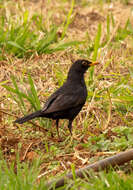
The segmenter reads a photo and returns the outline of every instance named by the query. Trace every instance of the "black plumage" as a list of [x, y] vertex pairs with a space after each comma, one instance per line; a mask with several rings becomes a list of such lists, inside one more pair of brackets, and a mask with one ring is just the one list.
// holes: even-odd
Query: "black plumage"
[[67, 79], [66, 80], [62, 86], [58, 89], [49, 97], [44, 106], [41, 110], [35, 112], [23, 117], [16, 120], [15, 123], [17, 123], [21, 124], [32, 119], [39, 117], [43, 117], [50, 118], [54, 120], [56, 120], [56, 126], [59, 137], [58, 127], [59, 119], [68, 119], [69, 121], [68, 127], [71, 134], [72, 134], [72, 123], [74, 119], [78, 114], [82, 108], [85, 103], [87, 96], [87, 90], [84, 79], [84, 74], [90, 66], [92, 66], [98, 64], [98, 62], [93, 63], [90, 61], [82, 59], [83, 60], [78, 60], [73, 63], [68, 73]]

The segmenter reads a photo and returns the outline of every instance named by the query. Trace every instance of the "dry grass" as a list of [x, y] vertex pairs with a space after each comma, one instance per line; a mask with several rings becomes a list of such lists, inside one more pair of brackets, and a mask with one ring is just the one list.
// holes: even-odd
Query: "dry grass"
[[[102, 63], [95, 68], [95, 80], [92, 86], [88, 86], [88, 91], [94, 94], [90, 96], [83, 109], [75, 120], [74, 127], [74, 133], [79, 139], [79, 141], [74, 141], [71, 147], [67, 149], [65, 148], [70, 139], [68, 138], [69, 132], [63, 120], [61, 123], [60, 132], [64, 142], [58, 143], [56, 131], [54, 126], [49, 129], [49, 123], [43, 128], [48, 128], [49, 132], [41, 132], [39, 128], [37, 128], [30, 124], [26, 124], [19, 126], [12, 123], [15, 118], [22, 115], [19, 108], [5, 89], [0, 85], [0, 110], [5, 111], [0, 113], [0, 142], [3, 153], [7, 160], [15, 160], [16, 153], [19, 151], [21, 161], [32, 160], [38, 158], [41, 152], [42, 158], [42, 172], [46, 172], [46, 176], [57, 174], [71, 168], [71, 164], [74, 163], [76, 168], [80, 168], [90, 163], [108, 155], [113, 154], [119, 151], [119, 148], [112, 148], [112, 150], [104, 151], [104, 149], [95, 150], [91, 150], [87, 144], [90, 137], [97, 137], [106, 130], [107, 139], [111, 141], [117, 137], [117, 133], [113, 132], [112, 129], [119, 126], [130, 125], [131, 127], [133, 116], [132, 111], [128, 111], [124, 116], [120, 115], [115, 106], [115, 102], [120, 102], [120, 99], [114, 96], [111, 91], [111, 87], [114, 88], [124, 77], [130, 80], [125, 85], [132, 86], [132, 82], [129, 76], [129, 67], [132, 68], [133, 49], [131, 36], [127, 38], [123, 41], [119, 41], [119, 43], [110, 45], [113, 41], [119, 26], [124, 27], [128, 17], [133, 25], [133, 16], [131, 11], [132, 5], [125, 5], [117, 1], [112, 3], [99, 5], [97, 4], [91, 4], [88, 6], [83, 6], [79, 3], [76, 4], [72, 15], [72, 21], [68, 29], [65, 40], [73, 39], [85, 41], [87, 42], [79, 47], [81, 52], [81, 50], [86, 50], [90, 39], [93, 41], [97, 31], [98, 23], [102, 23], [102, 34], [101, 41], [105, 42], [106, 28], [106, 19], [108, 14], [112, 13], [115, 19], [116, 24], [114, 28], [111, 28], [111, 38], [107, 45], [99, 50], [98, 57], [97, 59]], [[68, 70], [71, 64], [71, 60], [82, 56], [87, 57], [87, 55], [77, 54], [78, 50], [75, 48], [48, 55], [39, 55], [35, 54], [29, 59], [19, 59], [11, 55], [5, 55], [6, 59], [0, 62], [0, 83], [3, 81], [8, 81], [7, 84], [11, 86], [11, 75], [17, 76], [19, 86], [25, 93], [25, 89], [29, 88], [27, 81], [27, 76], [30, 72], [38, 92], [39, 98], [42, 104], [53, 91], [57, 88], [62, 77], [65, 79]], [[70, 8], [70, 2], [62, 3], [56, 0], [49, 2], [43, 0], [38, 2], [30, 1], [17, 1], [15, 6], [9, 0], [8, 10], [6, 4], [6, 16], [10, 16], [10, 12], [14, 13], [14, 18], [18, 14], [20, 14], [20, 10], [17, 5], [21, 6], [22, 11], [28, 9], [31, 16], [35, 12], [42, 12], [47, 28], [49, 28], [51, 24], [55, 23], [59, 26], [63, 21]], [[89, 71], [86, 75], [86, 81], [89, 85]], [[50, 129], [54, 133], [54, 137], [50, 136]], [[30, 113], [30, 107], [27, 101], [27, 109]], [[57, 74], [59, 71], [62, 73], [61, 77]], [[60, 28], [59, 34], [62, 33], [62, 28]], [[93, 143], [95, 148], [96, 143], [94, 139]], [[26, 81], [24, 86], [21, 81]], [[100, 94], [101, 98], [98, 98], [98, 94]], [[109, 93], [106, 89], [110, 88]], [[103, 91], [102, 96], [99, 92]], [[124, 99], [122, 104], [125, 104]], [[40, 125], [38, 121], [35, 122]]]

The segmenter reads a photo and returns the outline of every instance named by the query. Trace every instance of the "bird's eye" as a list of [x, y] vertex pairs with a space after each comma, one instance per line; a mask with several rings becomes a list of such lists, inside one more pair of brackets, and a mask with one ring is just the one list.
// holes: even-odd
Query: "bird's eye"
[[84, 61], [83, 60], [82, 65], [87, 66], [88, 65], [86, 61]]

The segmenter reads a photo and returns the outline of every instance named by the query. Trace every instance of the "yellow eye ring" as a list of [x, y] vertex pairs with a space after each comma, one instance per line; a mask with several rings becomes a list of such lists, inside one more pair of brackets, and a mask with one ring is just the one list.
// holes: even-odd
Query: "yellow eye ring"
[[82, 65], [87, 66], [88, 64], [85, 60], [84, 62], [83, 60]]

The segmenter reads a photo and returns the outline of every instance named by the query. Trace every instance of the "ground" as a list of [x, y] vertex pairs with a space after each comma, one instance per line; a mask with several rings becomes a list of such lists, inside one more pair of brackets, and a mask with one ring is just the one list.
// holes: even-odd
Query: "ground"
[[[41, 157], [40, 173], [48, 177], [58, 175], [67, 170], [70, 170], [74, 163], [76, 170], [96, 161], [132, 147], [133, 125], [133, 60], [133, 44], [133, 10], [132, 12], [133, 1], [126, 3], [119, 1], [106, 2], [104, 1], [95, 2], [83, 1], [76, 1], [74, 5], [72, 13], [70, 17], [70, 22], [63, 40], [66, 42], [73, 40], [82, 41], [79, 45], [70, 47], [64, 50], [55, 52], [49, 54], [34, 52], [30, 57], [17, 57], [12, 53], [7, 51], [2, 47], [2, 55], [4, 58], [0, 60], [0, 144], [4, 157], [9, 163], [16, 160], [16, 154], [19, 154], [21, 162], [32, 161]], [[28, 79], [28, 73], [32, 78], [42, 107], [49, 95], [55, 91], [62, 84], [65, 79], [72, 60], [79, 58], [89, 58], [93, 59], [94, 47], [99, 24], [101, 24], [100, 45], [96, 59], [101, 63], [95, 67], [93, 78], [90, 78], [91, 72], [86, 73], [85, 78], [88, 90], [88, 98], [84, 107], [73, 123], [73, 133], [78, 140], [74, 139], [69, 148], [70, 135], [67, 126], [67, 121], [60, 121], [60, 131], [62, 142], [58, 142], [55, 124], [47, 119], [43, 121], [37, 120], [32, 123], [26, 123], [22, 125], [14, 124], [13, 121], [17, 118], [23, 116], [22, 111], [14, 99], [17, 96], [8, 92], [3, 84], [14, 87], [11, 78], [13, 74], [21, 91], [25, 93], [30, 90], [30, 85]], [[17, 14], [21, 16], [27, 9], [30, 20], [34, 14], [42, 14], [45, 26], [49, 31], [52, 24], [58, 25], [58, 37], [59, 39], [62, 35], [66, 21], [66, 16], [70, 10], [71, 5], [71, 1], [61, 1], [57, 0], [49, 1], [21, 1], [17, 0], [15, 5], [10, 1], [4, 1], [1, 12], [7, 18], [11, 17], [15, 20]], [[24, 103], [26, 108], [25, 114], [33, 111], [29, 102], [25, 99]], [[32, 28], [34, 29], [34, 22]]]

